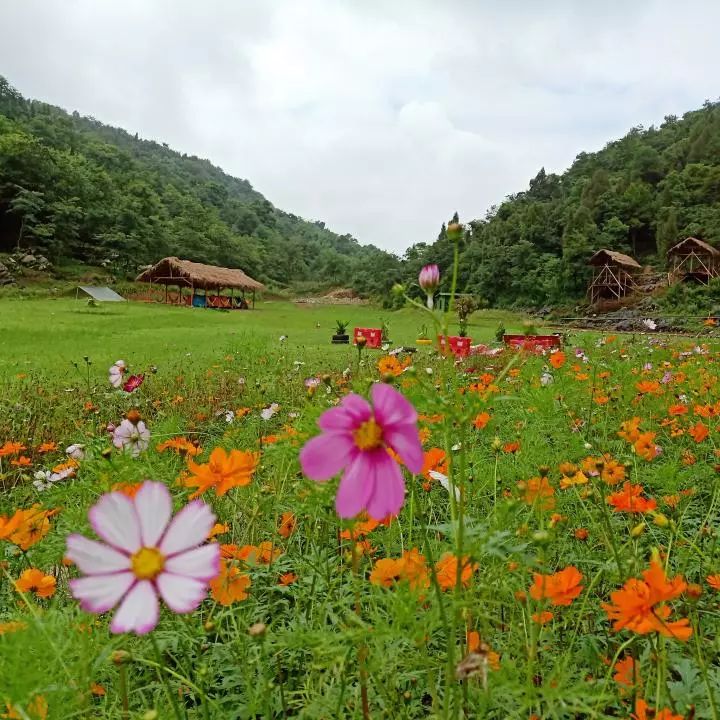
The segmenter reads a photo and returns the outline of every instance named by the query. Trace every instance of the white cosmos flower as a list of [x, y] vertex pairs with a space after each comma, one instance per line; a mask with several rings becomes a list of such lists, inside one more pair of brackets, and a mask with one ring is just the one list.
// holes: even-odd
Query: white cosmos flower
[[272, 403], [269, 407], [265, 408], [261, 411], [261, 415], [262, 419], [267, 420], [271, 419], [278, 411], [280, 407], [278, 403]]
[[451, 493], [451, 487], [454, 494], [456, 501], [460, 501], [460, 494], [459, 490], [456, 486], [452, 485], [450, 481], [448, 476], [442, 473], [435, 470], [430, 470], [429, 473], [430, 477], [438, 481], [449, 494]]

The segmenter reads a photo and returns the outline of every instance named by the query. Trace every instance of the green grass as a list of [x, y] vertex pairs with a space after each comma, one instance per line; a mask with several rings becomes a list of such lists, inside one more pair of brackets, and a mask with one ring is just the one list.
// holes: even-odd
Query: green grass
[[[266, 301], [258, 303], [255, 311], [219, 311], [140, 303], [105, 303], [91, 308], [84, 300], [0, 299], [0, 376], [43, 369], [64, 375], [71, 372], [70, 364], [88, 357], [95, 363], [110, 364], [120, 358], [135, 366], [173, 364], [186, 364], [189, 356], [193, 363], [205, 363], [221, 358], [227, 351], [270, 346], [278, 343], [281, 335], [286, 335], [288, 348], [322, 349], [323, 354], [341, 361], [352, 352], [347, 346], [334, 346], [330, 344], [336, 320], [348, 321], [350, 334], [354, 326], [379, 327], [384, 319], [389, 326], [391, 340], [396, 344], [412, 345], [425, 319], [420, 311], [411, 309], [393, 312], [370, 306], [329, 306]], [[500, 319], [511, 329], [519, 329], [522, 323], [515, 315], [500, 311], [485, 311], [474, 314], [469, 325], [469, 333], [475, 342], [491, 342]]]
[[[496, 720], [613, 720], [632, 716], [634, 695], [613, 680], [618, 662], [635, 658], [643, 684], [638, 693], [653, 708], [671, 708], [678, 716], [716, 720], [720, 689], [719, 595], [706, 578], [720, 573], [718, 458], [720, 395], [717, 346], [698, 354], [692, 340], [624, 336], [604, 344], [597, 333], [573, 335], [563, 368], [550, 367], [548, 357], [512, 353], [459, 365], [422, 348], [394, 384], [420, 412], [425, 451], [450, 459], [448, 473], [463, 492], [460, 503], [429, 475], [406, 476], [405, 503], [396, 522], [370, 530], [358, 558], [355, 543], [339, 534], [353, 523], [339, 520], [333, 508], [338, 479], [316, 484], [301, 473], [298, 449], [318, 431], [317, 418], [350, 391], [365, 394], [380, 377], [375, 361], [382, 355], [329, 344], [336, 318], [369, 327], [386, 318], [394, 345], [411, 344], [424, 317], [418, 310], [387, 313], [373, 307], [297, 306], [284, 302], [262, 303], [257, 311], [231, 313], [137, 304], [91, 307], [68, 300], [1, 300], [0, 305], [0, 442], [22, 442], [30, 464], [11, 464], [18, 453], [0, 458], [0, 518], [38, 503], [55, 511], [47, 535], [23, 553], [16, 542], [0, 540], [0, 717], [8, 705], [22, 720], [41, 720], [37, 697], [47, 700], [50, 720], [223, 720], [361, 718], [364, 684], [372, 720], [445, 720], [475, 717]], [[182, 434], [203, 446], [197, 462], [206, 463], [213, 448], [259, 451], [259, 464], [249, 484], [202, 496], [227, 528], [218, 541], [236, 547], [269, 543], [282, 553], [270, 565], [238, 559], [229, 562], [252, 582], [245, 598], [225, 607], [211, 595], [192, 614], [180, 616], [164, 610], [150, 638], [109, 634], [109, 613], [95, 618], [80, 609], [67, 584], [79, 571], [62, 563], [68, 533], [91, 534], [87, 510], [114, 485], [161, 480], [171, 491], [176, 511], [188, 502], [184, 457], [157, 449], [158, 442]], [[670, 620], [689, 619], [694, 629], [690, 641], [613, 629], [603, 606], [630, 578], [639, 578], [660, 552], [669, 577], [681, 576], [701, 589], [672, 598]], [[136, 458], [112, 448], [106, 427], [138, 408], [152, 433], [150, 447]], [[576, 598], [558, 606], [529, 594], [535, 572], [548, 575], [574, 566], [583, 578]], [[646, 514], [612, 510], [606, 498], [622, 488], [592, 474], [612, 466], [658, 505]], [[424, 556], [425, 583], [413, 588], [405, 577], [381, 587], [370, 579], [382, 560], [394, 562], [413, 549]], [[70, 442], [87, 447], [76, 476], [39, 493], [32, 485], [33, 472], [60, 464]], [[30, 565], [56, 577], [57, 591], [51, 599], [19, 596], [13, 584]], [[148, 376], [132, 395], [109, 387], [106, 368], [119, 357]], [[617, 432], [634, 415], [663, 452], [648, 460]], [[437, 563], [447, 553], [471, 558], [474, 568], [466, 584], [438, 581]], [[469, 332], [476, 341], [491, 340], [499, 320], [515, 331], [521, 319], [487, 312], [474, 315]], [[466, 631], [474, 631], [498, 658], [484, 676], [483, 656], [467, 656]], [[278, 531], [282, 514], [293, 513], [298, 527], [287, 537]], [[459, 662], [476, 670], [464, 683], [455, 677]], [[565, 467], [568, 461], [586, 469], [585, 482]], [[281, 406], [269, 421], [260, 412], [272, 402]], [[127, 665], [111, 661], [117, 649], [129, 653]], [[547, 610], [553, 619], [540, 626], [531, 618]], [[49, 440], [60, 446], [46, 455], [38, 447]], [[322, 379], [314, 393], [305, 386], [308, 377]], [[227, 409], [249, 412], [227, 423]], [[550, 494], [535, 494], [543, 476]], [[279, 582], [286, 572], [297, 576], [289, 586]], [[93, 682], [105, 688], [104, 696], [90, 693]], [[573, 353], [576, 344], [587, 354], [587, 363]], [[267, 627], [260, 635], [249, 632], [259, 622]], [[676, 413], [679, 399], [686, 403], [686, 414]], [[701, 420], [709, 434], [696, 434]]]

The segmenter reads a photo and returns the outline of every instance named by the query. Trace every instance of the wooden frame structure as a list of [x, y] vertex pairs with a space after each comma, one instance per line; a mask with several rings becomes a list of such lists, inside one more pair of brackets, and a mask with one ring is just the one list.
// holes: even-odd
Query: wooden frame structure
[[602, 249], [595, 253], [587, 263], [593, 267], [593, 276], [588, 291], [590, 303], [595, 304], [604, 300], [619, 300], [633, 291], [636, 287], [635, 276], [641, 268], [640, 264], [628, 255], [606, 249]]
[[669, 283], [684, 282], [696, 282], [707, 285], [711, 279], [720, 276], [720, 251], [707, 243], [694, 237], [688, 237], [668, 250], [668, 259], [671, 267], [668, 276]]
[[[225, 268], [198, 263], [173, 257], [169, 257], [162, 260], [139, 275], [135, 281], [165, 286], [165, 302], [170, 304], [223, 309], [249, 309], [245, 296], [246, 291], [252, 293], [252, 307], [255, 308], [255, 291], [265, 289], [264, 285], [248, 276], [241, 269]], [[222, 296], [222, 290], [230, 290], [230, 296]], [[241, 295], [235, 296], [235, 290], [239, 290]], [[185, 289], [190, 289], [190, 294], [183, 293]]]

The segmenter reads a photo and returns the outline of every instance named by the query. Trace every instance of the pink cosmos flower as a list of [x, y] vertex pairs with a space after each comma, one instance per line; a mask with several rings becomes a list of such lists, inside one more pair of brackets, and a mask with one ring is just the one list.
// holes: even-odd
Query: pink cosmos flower
[[108, 370], [110, 384], [116, 388], [120, 388], [123, 382], [123, 377], [127, 369], [126, 363], [122, 360], [118, 360]]
[[89, 510], [89, 518], [95, 532], [105, 542], [99, 542], [75, 533], [67, 537], [67, 556], [85, 576], [70, 580], [71, 592], [85, 611], [98, 614], [106, 612], [119, 605], [109, 628], [114, 633], [134, 632], [139, 635], [149, 632], [157, 625], [159, 614], [158, 595], [172, 612], [188, 613], [196, 609], [206, 596], [208, 582], [219, 574], [220, 546], [215, 543], [204, 544], [215, 522], [215, 516], [206, 504], [198, 500], [190, 502], [172, 519], [172, 499], [166, 486], [159, 482], [146, 481], [133, 499], [117, 491], [106, 494]]
[[352, 518], [365, 509], [371, 517], [377, 520], [399, 513], [404, 501], [404, 482], [401, 468], [388, 452], [389, 447], [396, 453], [412, 473], [419, 473], [423, 466], [423, 452], [418, 433], [416, 411], [410, 402], [392, 386], [377, 382], [371, 388], [372, 406], [362, 397], [356, 394], [350, 394], [344, 397], [339, 406], [327, 410], [317, 421], [324, 433], [310, 440], [300, 452], [300, 462], [305, 475], [316, 481], [325, 481], [345, 469], [336, 497], [336, 511], [341, 518]]
[[149, 447], [150, 433], [142, 419], [135, 424], [126, 418], [114, 429], [112, 443], [118, 448], [130, 452], [134, 458]]
[[122, 386], [124, 391], [130, 393], [136, 390], [143, 383], [144, 379], [144, 374], [140, 374], [136, 375], [131, 375], [126, 382]]
[[440, 274], [439, 267], [435, 264], [430, 264], [423, 267], [418, 276], [418, 282], [420, 286], [426, 294], [427, 298], [427, 305], [429, 309], [433, 309], [433, 296], [440, 284]]

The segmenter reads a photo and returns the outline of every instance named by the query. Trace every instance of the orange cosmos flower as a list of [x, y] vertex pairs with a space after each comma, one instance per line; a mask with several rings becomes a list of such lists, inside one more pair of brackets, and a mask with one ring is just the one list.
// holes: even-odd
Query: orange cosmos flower
[[476, 416], [473, 422], [473, 425], [476, 429], [481, 430], [485, 428], [491, 418], [490, 414], [486, 412], [482, 412]]
[[220, 574], [209, 583], [211, 595], [215, 601], [224, 606], [228, 606], [234, 603], [247, 599], [248, 595], [247, 590], [251, 585], [251, 581], [249, 576], [241, 572], [239, 568], [234, 565], [230, 565], [226, 560], [221, 560]]
[[642, 573], [644, 579], [630, 578], [621, 589], [611, 593], [611, 603], [601, 604], [608, 617], [613, 623], [613, 629], [618, 632], [626, 628], [638, 634], [646, 634], [654, 632], [683, 641], [687, 640], [693, 633], [687, 618], [667, 623], [671, 610], [665, 603], [680, 596], [687, 587], [682, 577], [678, 575], [669, 582], [661, 565], [653, 559], [649, 569]]
[[720, 592], [720, 574], [715, 574], [707, 577], [706, 579], [709, 585], [715, 590]]
[[613, 506], [615, 512], [644, 513], [656, 509], [658, 503], [653, 499], [648, 499], [640, 496], [643, 491], [642, 485], [633, 485], [629, 482], [625, 482], [623, 486], [623, 490], [612, 494], [607, 497], [607, 503]]
[[288, 586], [293, 583], [297, 581], [298, 577], [297, 575], [291, 572], [289, 572], [280, 576], [279, 581], [280, 586]]
[[8, 703], [6, 705], [8, 713], [1, 716], [10, 720], [21, 720], [25, 718], [30, 718], [30, 720], [46, 720], [48, 716], [48, 704], [43, 695], [37, 695], [27, 704], [26, 709], [22, 714]]
[[631, 720], [684, 720], [681, 715], [674, 714], [671, 710], [666, 708], [658, 711], [653, 711], [644, 699], [638, 698], [635, 705], [635, 712], [631, 714]]
[[639, 417], [634, 417], [630, 420], [626, 421], [621, 424], [621, 429], [618, 433], [619, 437], [623, 438], [629, 442], [635, 442], [640, 435], [639, 427], [641, 420]]
[[208, 540], [219, 535], [227, 533], [230, 529], [228, 524], [215, 523], [208, 535]]
[[657, 447], [655, 441], [656, 433], [650, 432], [646, 432], [639, 435], [637, 439], [634, 441], [633, 446], [637, 454], [644, 459], [649, 461], [655, 458], [658, 454]]
[[412, 589], [424, 588], [428, 588], [430, 584], [430, 580], [426, 563], [425, 558], [415, 547], [413, 549], [403, 552], [402, 560], [404, 564], [402, 574], [403, 578], [407, 580]]
[[448, 474], [448, 468], [446, 460], [446, 455], [445, 451], [437, 447], [433, 447], [424, 452], [424, 462], [421, 474], [428, 479], [431, 479], [430, 471], [436, 471], [446, 475]]
[[19, 442], [7, 441], [0, 447], [0, 457], [16, 455], [26, 449], [26, 446]]
[[143, 482], [139, 482], [137, 483], [117, 483], [112, 486], [112, 490], [123, 494], [133, 499], [143, 485]]
[[573, 533], [575, 538], [581, 541], [586, 541], [589, 536], [589, 531], [584, 528], [577, 528]]
[[217, 496], [223, 496], [233, 487], [249, 485], [259, 461], [259, 453], [255, 452], [242, 451], [233, 449], [228, 454], [223, 448], [219, 447], [213, 450], [207, 464], [199, 464], [188, 458], [187, 464], [191, 474], [184, 482], [187, 487], [197, 487], [196, 491], [190, 495], [191, 499], [198, 497], [209, 489], [214, 488]]
[[540, 612], [532, 613], [531, 617], [532, 621], [538, 624], [543, 625], [551, 621], [554, 616], [552, 612], [548, 611], [544, 611]]
[[49, 518], [58, 512], [54, 510], [42, 510], [39, 505], [34, 505], [30, 509], [17, 511], [20, 516], [15, 531], [7, 538], [23, 550], [27, 550], [46, 536], [50, 529], [50, 522]]
[[490, 669], [496, 671], [500, 669], [500, 658], [499, 654], [491, 650], [488, 645], [481, 640], [480, 634], [476, 631], [469, 631], [466, 635], [467, 649], [469, 653], [477, 653], [484, 656]]
[[566, 358], [565, 353], [561, 351], [554, 351], [550, 356], [549, 361], [552, 366], [556, 369], [560, 369], [564, 365]]
[[533, 477], [525, 483], [524, 501], [529, 505], [534, 505], [537, 503], [538, 508], [544, 510], [550, 510], [555, 508], [554, 488], [550, 484], [547, 477]]
[[155, 449], [159, 452], [163, 452], [167, 450], [171, 450], [180, 455], [185, 456], [193, 457], [201, 453], [201, 448], [196, 445], [186, 438], [184, 437], [174, 437], [176, 438], [171, 438], [157, 445]]
[[[458, 560], [456, 556], [449, 552], [443, 554], [435, 565], [435, 570], [438, 583], [441, 589], [446, 590], [454, 588], [457, 582], [457, 572]], [[462, 567], [460, 579], [463, 587], [468, 587], [473, 573], [477, 568], [477, 564], [469, 563], [469, 559], [466, 555], [462, 560]]]
[[391, 587], [402, 579], [404, 568], [404, 561], [401, 559], [385, 558], [375, 562], [373, 569], [370, 574], [369, 579], [372, 584], [384, 587]]
[[38, 454], [44, 454], [58, 450], [58, 444], [54, 442], [45, 442], [40, 445], [37, 449]]
[[530, 596], [536, 600], [548, 599], [554, 606], [569, 606], [580, 593], [584, 587], [580, 584], [583, 578], [582, 574], [573, 565], [568, 567], [551, 575], [534, 574], [534, 583], [530, 589]]
[[520, 449], [520, 441], [514, 441], [503, 444], [503, 452], [512, 454], [517, 453]]
[[29, 568], [22, 573], [20, 577], [15, 583], [15, 587], [19, 592], [26, 593], [31, 593], [40, 598], [50, 598], [55, 594], [56, 588], [56, 578], [51, 575], [47, 575], [40, 570], [35, 568]]
[[673, 405], [668, 408], [668, 414], [671, 416], [680, 416], [684, 415], [688, 413], [688, 408], [686, 405], [678, 403]]
[[362, 516], [366, 519], [362, 519], [355, 521], [351, 530], [343, 530], [340, 534], [341, 539], [356, 540], [368, 534], [377, 528], [380, 524], [380, 522], [372, 518], [368, 519], [366, 515]]
[[294, 532], [297, 525], [297, 520], [295, 515], [291, 512], [283, 512], [282, 514], [278, 531], [281, 537], [288, 538]]
[[626, 476], [626, 470], [624, 465], [611, 458], [607, 454], [604, 458], [604, 463], [601, 472], [601, 478], [609, 485], [615, 485], [624, 480]]
[[23, 511], [19, 510], [10, 517], [4, 516], [0, 516], [0, 540], [9, 539], [15, 532], [18, 528], [23, 518]]
[[693, 438], [696, 443], [699, 443], [703, 441], [708, 437], [709, 433], [709, 429], [702, 421], [698, 421], [695, 425], [691, 426], [688, 430], [688, 434]]
[[572, 476], [563, 475], [561, 478], [559, 484], [560, 488], [564, 490], [577, 485], [583, 485], [589, 483], [588, 477], [581, 471], [577, 470]]
[[660, 383], [657, 381], [652, 381], [644, 380], [637, 383], [636, 386], [637, 389], [640, 394], [656, 394], [660, 392]]
[[17, 467], [28, 467], [32, 465], [31, 459], [26, 456], [22, 455], [17, 458], [10, 461], [10, 465]]
[[386, 356], [379, 359], [377, 363], [378, 370], [382, 376], [399, 376], [411, 363], [411, 358], [407, 357], [402, 363], [396, 356]]
[[613, 678], [621, 687], [621, 694], [624, 694], [625, 690], [634, 687], [641, 687], [642, 681], [639, 672], [638, 664], [632, 656], [627, 656], [619, 660], [615, 665], [615, 671]]

